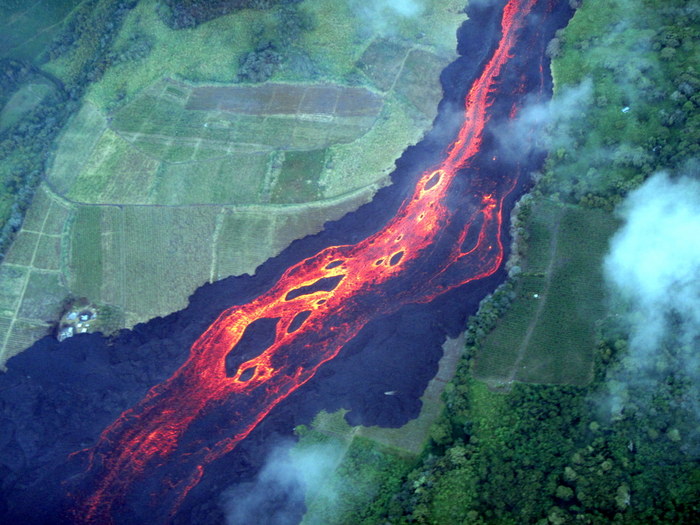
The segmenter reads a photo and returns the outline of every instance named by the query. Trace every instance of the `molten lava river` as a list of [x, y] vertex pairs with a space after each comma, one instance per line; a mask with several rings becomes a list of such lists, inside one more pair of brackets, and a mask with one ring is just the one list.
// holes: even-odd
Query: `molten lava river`
[[[116, 510], [136, 492], [149, 492], [152, 501], [172, 517], [211, 463], [234, 450], [275, 407], [312, 378], [323, 364], [336, 357], [369, 321], [390, 314], [408, 304], [427, 303], [453, 289], [495, 274], [502, 266], [506, 250], [507, 204], [522, 181], [517, 163], [500, 163], [497, 171], [485, 168], [496, 157], [484, 159], [485, 131], [492, 120], [502, 123], [515, 119], [527, 93], [544, 89], [542, 66], [545, 61], [539, 33], [543, 20], [556, 4], [553, 0], [510, 0], [502, 3], [494, 30], [499, 34], [485, 54], [463, 99], [461, 126], [439, 161], [419, 176], [394, 215], [380, 229], [355, 243], [329, 246], [287, 268], [268, 290], [247, 303], [225, 309], [191, 347], [187, 360], [170, 378], [151, 388], [147, 395], [104, 430], [94, 446], [73, 453], [71, 458], [86, 467], [79, 477], [90, 482], [66, 485], [72, 499], [71, 520], [80, 523], [110, 523]], [[269, 330], [268, 343], [253, 354], [239, 352], [249, 328]], [[537, 54], [538, 71], [531, 72], [533, 61], [518, 62], [519, 53]], [[519, 71], [517, 63], [526, 64], [530, 71]], [[508, 104], [498, 101], [502, 93]]]

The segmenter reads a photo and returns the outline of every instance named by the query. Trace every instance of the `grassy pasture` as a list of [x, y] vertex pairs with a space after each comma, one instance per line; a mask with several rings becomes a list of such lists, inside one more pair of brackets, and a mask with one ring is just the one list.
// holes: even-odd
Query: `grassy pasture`
[[0, 361], [1, 363], [4, 359], [2, 350], [6, 339], [11, 329], [12, 322], [11, 318], [0, 315]]
[[56, 151], [47, 174], [47, 179], [51, 187], [60, 194], [65, 195], [70, 191], [83, 168], [90, 158], [95, 147], [100, 140], [106, 128], [106, 119], [92, 104], [84, 104], [78, 113], [73, 116], [58, 139]]
[[103, 134], [93, 150], [92, 154], [85, 164], [66, 196], [70, 199], [78, 202], [108, 204], [115, 203], [144, 204], [149, 203], [151, 188], [155, 183], [155, 173], [161, 163], [147, 156], [111, 130], [107, 130]]
[[32, 201], [32, 205], [28, 210], [25, 216], [22, 226], [22, 231], [28, 231], [38, 233], [42, 233], [46, 218], [46, 214], [52, 205], [51, 197], [40, 187], [36, 192]]
[[56, 198], [52, 198], [50, 206], [47, 213], [46, 219], [43, 224], [43, 228], [42, 232], [47, 235], [59, 235], [63, 234], [66, 227], [66, 223], [70, 217], [71, 209]]
[[408, 40], [412, 42], [418, 40], [421, 45], [451, 56], [455, 56], [456, 29], [465, 18], [463, 12], [465, 3], [458, 0], [429, 0], [420, 4], [420, 16], [403, 17], [388, 9], [377, 6], [377, 12], [358, 1], [353, 5], [332, 0], [319, 0], [305, 4], [304, 8], [313, 14], [318, 22], [316, 29], [302, 34], [301, 45], [320, 70], [323, 77], [328, 80], [340, 81], [356, 71], [356, 64], [366, 50], [368, 42], [372, 42], [377, 37], [390, 38], [395, 41]]
[[38, 241], [32, 264], [34, 268], [46, 270], [60, 270], [61, 266], [61, 240], [60, 236], [42, 234]]
[[32, 231], [21, 230], [12, 245], [4, 261], [9, 264], [27, 266], [31, 265], [32, 259], [40, 234]]
[[4, 264], [0, 266], [0, 316], [13, 317], [21, 299], [28, 271], [26, 267], [12, 266]]
[[102, 277], [102, 209], [94, 206], [79, 206], [77, 210], [71, 228], [70, 238], [71, 242], [70, 253], [69, 286], [75, 295], [91, 298], [96, 298], [100, 296]]
[[71, 289], [97, 302], [113, 304], [124, 309], [130, 323], [158, 315], [164, 315], [185, 306], [187, 297], [210, 276], [213, 231], [218, 208], [189, 208], [141, 207], [130, 206], [116, 207], [80, 206], [74, 225], [71, 264]]
[[90, 86], [87, 98], [103, 109], [113, 108], [122, 99], [129, 100], [148, 86], [162, 78], [175, 75], [197, 82], [232, 82], [237, 75], [239, 58], [252, 48], [252, 35], [256, 26], [271, 21], [275, 14], [270, 11], [242, 10], [184, 30], [173, 30], [166, 26], [159, 18], [156, 12], [157, 0], [143, 0], [128, 14], [113, 47], [117, 49], [127, 48], [131, 39], [147, 38], [153, 46], [146, 59], [120, 63], [110, 68], [99, 82]]
[[296, 203], [312, 201], [318, 199], [318, 181], [325, 164], [326, 150], [317, 150], [313, 151], [286, 152], [283, 164], [272, 194], [272, 202], [279, 203]]
[[156, 179], [152, 202], [168, 205], [181, 204], [247, 204], [263, 202], [263, 187], [268, 170], [269, 154], [261, 153], [233, 153], [224, 157], [202, 160], [198, 162], [172, 163], [161, 163]]
[[40, 187], [23, 226], [5, 259], [0, 266], [0, 315], [2, 324], [8, 323], [2, 330], [0, 338], [0, 363], [22, 350], [47, 333], [51, 322], [56, 320], [64, 298], [68, 295], [63, 274], [63, 231], [69, 219], [70, 210], [47, 193], [44, 187]]
[[439, 80], [440, 73], [450, 61], [423, 50], [418, 49], [410, 52], [405, 61], [400, 75], [396, 84], [396, 90], [398, 94], [406, 98], [420, 113], [427, 121], [432, 121], [437, 113], [437, 105], [435, 101], [440, 99], [442, 90]]
[[215, 208], [146, 208], [127, 207], [122, 210], [125, 241], [123, 265], [124, 281], [116, 284], [123, 287], [126, 300], [124, 308], [141, 319], [156, 315], [165, 315], [186, 305], [186, 300], [196, 287], [209, 280], [210, 274], [213, 238], [216, 216], [220, 211]]
[[246, 273], [253, 274], [256, 268], [271, 256], [284, 249], [284, 243], [279, 241], [279, 230], [276, 225], [280, 219], [276, 213], [265, 210], [227, 212], [224, 217], [216, 248], [216, 278], [222, 278], [226, 276]]
[[61, 282], [60, 274], [56, 272], [47, 272], [32, 270], [29, 276], [23, 296], [21, 305], [18, 311], [18, 316], [22, 318], [41, 320], [49, 322], [57, 317], [60, 313], [61, 302], [68, 292]]
[[220, 156], [224, 145], [232, 143], [246, 144], [254, 150], [269, 151], [276, 148], [304, 150], [321, 148], [335, 142], [348, 143], [365, 134], [373, 125], [382, 107], [382, 99], [367, 89], [326, 85], [263, 84], [258, 86], [209, 86], [193, 87], [188, 99], [166, 96], [169, 86], [184, 91], [182, 84], [165, 81], [154, 86], [114, 113], [111, 127], [138, 146], [143, 148], [142, 142], [157, 147], [147, 150], [150, 154], [171, 162], [190, 161], [201, 145], [219, 144], [214, 150], [216, 156]]
[[393, 171], [397, 156], [407, 145], [416, 143], [423, 136], [423, 130], [416, 126], [406, 106], [391, 97], [386, 102], [377, 124], [362, 137], [350, 144], [336, 144], [329, 147], [327, 168], [322, 175], [320, 181], [324, 196], [329, 197], [340, 195], [382, 180]]
[[402, 65], [410, 48], [407, 46], [391, 40], [383, 38], [379, 38], [371, 43], [362, 55], [357, 64], [359, 69], [382, 91], [387, 91], [392, 88], [397, 77], [401, 70]]
[[603, 256], [608, 247], [608, 241], [617, 226], [612, 216], [600, 210], [592, 210], [541, 201], [533, 206], [527, 264], [516, 288], [517, 298], [477, 354], [474, 371], [476, 378], [501, 382], [515, 380], [534, 383], [585, 384], [592, 378], [592, 352], [594, 336], [594, 321], [600, 317], [603, 306], [603, 294], [601, 268]]

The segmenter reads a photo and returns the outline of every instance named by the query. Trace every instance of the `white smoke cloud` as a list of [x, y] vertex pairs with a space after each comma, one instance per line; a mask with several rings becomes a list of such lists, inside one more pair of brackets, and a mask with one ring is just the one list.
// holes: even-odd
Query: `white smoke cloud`
[[526, 103], [514, 120], [510, 120], [497, 127], [496, 134], [501, 154], [515, 161], [521, 159], [524, 153], [534, 148], [539, 148], [554, 152], [559, 148], [572, 149], [574, 141], [573, 135], [580, 118], [589, 109], [593, 96], [593, 85], [589, 78], [576, 86], [566, 86], [559, 91], [556, 96], [545, 102]]
[[620, 369], [609, 378], [607, 403], [613, 416], [619, 416], [624, 409], [642, 410], [660, 385], [672, 378], [685, 384], [686, 394], [675, 402], [688, 414], [700, 419], [700, 180], [686, 176], [673, 179], [664, 173], [655, 175], [628, 196], [617, 212], [624, 223], [612, 239], [610, 250], [604, 261], [604, 271], [612, 296], [613, 310], [619, 312], [629, 334], [629, 347]]
[[222, 498], [222, 506], [225, 512], [228, 525], [247, 525], [253, 523], [263, 523], [267, 525], [297, 525], [302, 514], [305, 495], [310, 492], [332, 503], [335, 497], [326, 481], [332, 474], [343, 452], [339, 445], [315, 445], [294, 448], [295, 443], [291, 441], [281, 443], [272, 450], [265, 463], [254, 481], [237, 485], [225, 492]]
[[641, 187], [630, 194], [619, 212], [626, 223], [612, 240], [611, 250], [604, 263], [605, 274], [615, 290], [632, 308], [633, 314], [630, 319], [632, 331], [631, 345], [643, 353], [653, 352], [672, 328], [667, 317], [672, 314], [676, 319], [676, 326], [683, 325], [682, 344], [690, 344], [700, 333], [700, 181], [685, 177], [675, 180], [662, 173], [652, 177]]
[[394, 24], [402, 19], [415, 17], [421, 15], [424, 11], [424, 6], [420, 0], [377, 0], [368, 2], [363, 0], [348, 0], [351, 10], [364, 22], [364, 31], [369, 31], [376, 34], [385, 35], [394, 33]]

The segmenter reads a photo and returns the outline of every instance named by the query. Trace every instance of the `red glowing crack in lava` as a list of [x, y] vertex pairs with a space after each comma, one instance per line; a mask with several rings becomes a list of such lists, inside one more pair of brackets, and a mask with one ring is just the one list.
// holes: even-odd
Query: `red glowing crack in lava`
[[[323, 363], [335, 357], [372, 317], [392, 312], [405, 303], [426, 302], [450, 289], [493, 274], [502, 263], [504, 250], [501, 239], [503, 201], [518, 177], [512, 173], [509, 188], [498, 190], [497, 183], [470, 172], [470, 193], [475, 199], [462, 205], [471, 210], [458, 239], [442, 262], [422, 271], [421, 278], [387, 300], [375, 300], [383, 284], [401, 275], [407, 268], [426, 255], [454, 214], [444, 202], [452, 181], [478, 151], [500, 69], [512, 56], [518, 32], [536, 0], [510, 0], [503, 10], [501, 42], [466, 96], [463, 125], [439, 167], [422, 175], [414, 191], [382, 230], [353, 245], [331, 246], [287, 269], [276, 284], [267, 292], [247, 304], [226, 309], [193, 345], [187, 361], [166, 381], [152, 388], [143, 400], [123, 414], [101, 434], [96, 446], [86, 451], [90, 463], [88, 470], [95, 480], [90, 493], [78, 498], [72, 513], [79, 523], [109, 522], [114, 505], [123, 501], [130, 487], [148, 470], [149, 475], [170, 460], [188, 466], [184, 479], [165, 479], [165, 488], [175, 494], [174, 509], [198, 482], [206, 465], [235, 448], [278, 403], [314, 376]], [[277, 319], [274, 342], [258, 356], [242, 363], [233, 376], [227, 375], [225, 360], [251, 323], [262, 318]], [[205, 439], [188, 435], [192, 425], [225, 402], [227, 409], [214, 422]], [[321, 279], [335, 278], [338, 282], [331, 291], [313, 291], [312, 285]]]

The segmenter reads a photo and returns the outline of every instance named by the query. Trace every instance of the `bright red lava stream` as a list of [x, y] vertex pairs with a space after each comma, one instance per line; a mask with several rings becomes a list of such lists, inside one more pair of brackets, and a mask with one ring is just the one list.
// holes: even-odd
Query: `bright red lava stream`
[[[287, 269], [275, 285], [268, 291], [247, 304], [226, 309], [193, 345], [187, 361], [166, 381], [152, 388], [143, 400], [123, 414], [101, 434], [96, 446], [84, 452], [89, 459], [88, 473], [95, 479], [89, 493], [76, 494], [76, 504], [72, 512], [77, 523], [109, 523], [117, 505], [124, 502], [133, 483], [174, 461], [190, 473], [181, 479], [167, 479], [154, 491], [153, 503], [166, 502], [174, 512], [190, 490], [200, 481], [206, 465], [234, 449], [279, 402], [312, 378], [322, 364], [333, 358], [373, 317], [390, 313], [408, 303], [426, 303], [450, 289], [493, 274], [501, 265], [505, 251], [501, 239], [504, 200], [517, 182], [517, 173], [504, 175], [509, 185], [469, 172], [469, 199], [460, 205], [470, 218], [462, 224], [458, 240], [435, 261], [431, 249], [455, 215], [444, 202], [453, 180], [479, 151], [483, 133], [501, 69], [512, 57], [518, 34], [536, 0], [510, 0], [504, 8], [501, 25], [502, 35], [495, 51], [466, 96], [463, 125], [439, 166], [422, 174], [413, 192], [382, 230], [353, 245], [330, 246]], [[259, 319], [277, 319], [274, 342], [256, 357], [242, 363], [233, 374], [227, 374], [226, 356], [235, 349], [248, 325]], [[390, 297], [382, 297], [382, 287], [422, 262], [419, 277]], [[330, 292], [313, 288], [314, 282], [331, 278], [338, 282]], [[192, 427], [204, 418], [212, 429], [194, 431]], [[213, 417], [212, 412], [226, 403], [226, 410]]]

